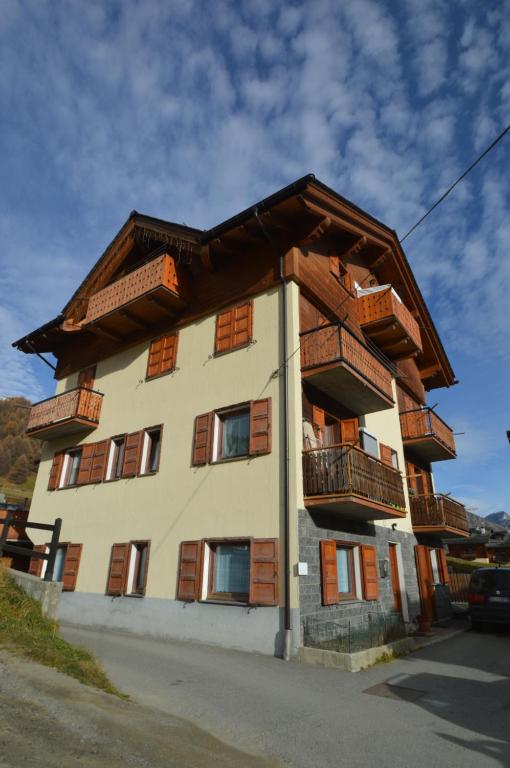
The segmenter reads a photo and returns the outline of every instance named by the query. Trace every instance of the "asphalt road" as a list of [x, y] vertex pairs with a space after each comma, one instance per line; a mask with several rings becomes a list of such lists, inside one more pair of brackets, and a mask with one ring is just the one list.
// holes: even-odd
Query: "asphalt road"
[[187, 719], [239, 749], [288, 762], [297, 768], [367, 767], [388, 768], [431, 768], [438, 766], [481, 768], [510, 765], [510, 631], [499, 634], [467, 632], [418, 652], [406, 658], [356, 674], [320, 668], [259, 655], [225, 650], [198, 644], [158, 640], [73, 628], [62, 628], [65, 637], [94, 651], [115, 684], [140, 702]]

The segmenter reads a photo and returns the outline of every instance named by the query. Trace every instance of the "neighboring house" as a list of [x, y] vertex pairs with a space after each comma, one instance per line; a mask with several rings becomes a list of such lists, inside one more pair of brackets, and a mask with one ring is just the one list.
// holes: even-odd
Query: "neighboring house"
[[[25, 499], [23, 503], [6, 500], [0, 502], [0, 538], [5, 532], [5, 543], [32, 549], [32, 542], [26, 531], [25, 527], [21, 525], [10, 525], [6, 533], [4, 530], [7, 517], [16, 522], [24, 523], [28, 520], [29, 510], [29, 500]], [[7, 567], [26, 572], [29, 570], [30, 561], [24, 556], [3, 553], [0, 557], [0, 562]]]
[[469, 537], [461, 540], [457, 539], [445, 539], [444, 542], [448, 547], [448, 551], [451, 556], [471, 561], [476, 560], [498, 563], [510, 563], [510, 532], [504, 531], [494, 531], [490, 530], [479, 530], [471, 531]]
[[[439, 582], [448, 578], [438, 536], [466, 528], [464, 507], [434, 494], [417, 476], [430, 477], [430, 462], [456, 455], [451, 430], [425, 406], [425, 390], [455, 384], [454, 374], [407, 261], [394, 232], [309, 175], [211, 230], [202, 231], [133, 213], [58, 317], [14, 344], [22, 351], [56, 355], [57, 395], [33, 406], [27, 432], [45, 442], [33, 498], [33, 519], [63, 518], [61, 553], [55, 575], [65, 583], [60, 618], [71, 622], [219, 643], [229, 646], [290, 655], [324, 621], [355, 621], [366, 615], [399, 616], [409, 623], [422, 611], [415, 560], [434, 557]], [[431, 588], [421, 573], [422, 598], [427, 600]], [[416, 534], [431, 544], [416, 551]], [[414, 493], [410, 500], [405, 474]]]

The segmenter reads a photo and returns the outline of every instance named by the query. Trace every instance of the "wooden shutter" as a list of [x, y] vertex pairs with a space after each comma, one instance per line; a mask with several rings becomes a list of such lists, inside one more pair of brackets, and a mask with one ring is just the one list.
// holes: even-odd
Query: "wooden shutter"
[[63, 570], [63, 575], [62, 579], [63, 583], [62, 591], [73, 591], [75, 590], [82, 549], [82, 544], [71, 544], [70, 542], [67, 546]]
[[381, 461], [389, 465], [389, 466], [393, 466], [392, 457], [392, 451], [391, 447], [379, 442], [380, 457]]
[[110, 565], [108, 577], [107, 588], [106, 594], [117, 596], [123, 595], [125, 591], [129, 564], [130, 553], [131, 547], [130, 543], [119, 543], [112, 546]]
[[92, 461], [95, 448], [95, 443], [93, 443], [83, 445], [81, 457], [77, 477], [76, 484], [79, 485], [87, 484], [91, 482]]
[[249, 455], [256, 455], [267, 454], [271, 452], [271, 398], [268, 398], [250, 402], [250, 424]]
[[50, 471], [48, 486], [48, 490], [55, 490], [58, 486], [62, 469], [65, 454], [62, 450], [62, 452], [55, 453]]
[[121, 476], [122, 478], [133, 477], [137, 475], [139, 470], [143, 445], [144, 430], [128, 434], [125, 440], [125, 446]]
[[424, 545], [415, 545], [415, 555], [417, 571], [417, 576], [421, 602], [421, 611], [423, 616], [432, 620], [435, 618], [435, 604], [432, 569], [429, 551], [428, 547]]
[[98, 483], [102, 482], [104, 478], [110, 442], [108, 439], [94, 444], [94, 452], [91, 465], [90, 478], [90, 483]]
[[362, 570], [363, 590], [363, 595], [365, 600], [377, 600], [379, 597], [379, 584], [377, 554], [376, 547], [372, 545], [361, 545], [360, 550]]
[[215, 354], [217, 354], [228, 351], [232, 348], [233, 341], [232, 337], [233, 319], [233, 310], [228, 310], [228, 311], [218, 314], [216, 318], [215, 345]]
[[[31, 558], [30, 561], [28, 573], [35, 576], [40, 577], [41, 575], [43, 563], [46, 562], [42, 559], [36, 558]], [[34, 551], [44, 553], [46, 550], [46, 545], [35, 545], [33, 548]]]
[[314, 431], [314, 433], [321, 446], [323, 446], [325, 442], [325, 413], [323, 409], [313, 405], [312, 408], [312, 424]]
[[320, 540], [320, 547], [321, 563], [322, 599], [323, 605], [330, 605], [337, 604], [339, 600], [336, 547], [336, 542], [333, 540]]
[[210, 459], [212, 441], [213, 423], [214, 414], [212, 412], [200, 415], [195, 418], [192, 458], [192, 465], [197, 466], [204, 465], [208, 463]]
[[438, 548], [436, 551], [441, 581], [442, 584], [447, 585], [449, 582], [449, 576], [448, 569], [445, 552], [443, 549]]
[[340, 423], [341, 442], [344, 443], [354, 444], [359, 443], [359, 423], [358, 418], [342, 419]]
[[249, 603], [256, 605], [274, 606], [278, 605], [278, 539], [252, 539], [250, 546], [250, 570]]
[[252, 302], [250, 301], [221, 313], [217, 315], [216, 322], [215, 345], [215, 354], [226, 352], [249, 343], [252, 338], [253, 308]]
[[203, 542], [199, 540], [195, 541], [187, 541], [181, 542], [179, 560], [178, 576], [177, 599], [187, 601], [193, 601], [200, 598], [201, 581], [203, 554]]
[[175, 368], [177, 351], [178, 337], [178, 333], [172, 333], [161, 337], [152, 341], [149, 350], [148, 362], [146, 376], [148, 379], [170, 371]]
[[79, 372], [77, 386], [89, 389], [93, 389], [95, 380], [96, 366], [91, 366]]

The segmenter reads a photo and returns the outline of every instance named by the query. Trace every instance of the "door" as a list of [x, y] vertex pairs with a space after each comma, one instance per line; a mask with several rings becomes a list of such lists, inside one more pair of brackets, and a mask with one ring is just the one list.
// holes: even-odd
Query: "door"
[[393, 596], [393, 610], [398, 613], [402, 613], [402, 597], [400, 583], [400, 579], [398, 563], [398, 558], [397, 545], [389, 543], [389, 555], [390, 567], [391, 581]]
[[415, 550], [417, 573], [421, 604], [422, 616], [432, 621], [436, 618], [433, 576], [432, 566], [429, 547], [422, 545], [416, 545]]

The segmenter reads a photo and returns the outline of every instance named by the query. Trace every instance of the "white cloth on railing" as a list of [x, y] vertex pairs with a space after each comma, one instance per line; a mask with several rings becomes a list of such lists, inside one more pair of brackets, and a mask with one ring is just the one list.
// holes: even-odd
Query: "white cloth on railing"
[[389, 283], [384, 285], [375, 286], [368, 288], [364, 288], [356, 287], [356, 292], [358, 297], [371, 294], [385, 290], [391, 289], [392, 293], [400, 303], [403, 303], [400, 297], [393, 287]]

